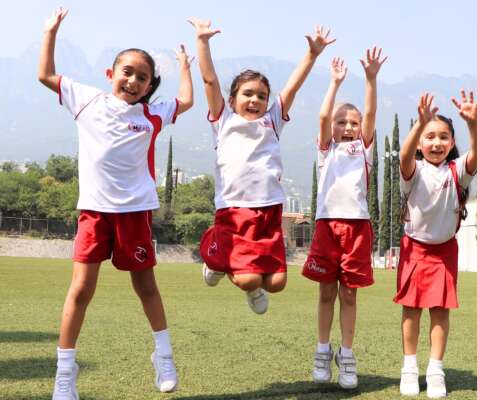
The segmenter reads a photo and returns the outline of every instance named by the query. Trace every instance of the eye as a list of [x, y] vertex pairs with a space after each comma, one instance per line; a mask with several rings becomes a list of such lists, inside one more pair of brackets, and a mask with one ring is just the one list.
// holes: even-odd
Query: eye
[[261, 94], [257, 97], [261, 100], [265, 100], [263, 101], [267, 100], [267, 96], [263, 94]]

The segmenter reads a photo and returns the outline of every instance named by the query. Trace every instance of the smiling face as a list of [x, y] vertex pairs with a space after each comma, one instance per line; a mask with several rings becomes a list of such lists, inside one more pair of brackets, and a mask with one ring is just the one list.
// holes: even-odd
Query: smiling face
[[423, 157], [429, 162], [435, 165], [440, 165], [445, 160], [455, 144], [455, 142], [448, 124], [441, 120], [435, 119], [428, 123], [425, 127], [420, 137], [418, 148], [422, 153]]
[[130, 104], [134, 104], [141, 100], [151, 89], [151, 84], [153, 77], [153, 72], [150, 66], [143, 56], [139, 53], [131, 51], [124, 54], [118, 59], [112, 69], [107, 69], [106, 74], [108, 79], [112, 85], [112, 94], [118, 98]]
[[252, 121], [257, 119], [263, 116], [267, 110], [269, 94], [268, 87], [261, 81], [257, 79], [253, 79], [242, 83], [238, 89], [235, 97], [230, 97], [229, 101], [233, 111], [247, 120]]
[[332, 128], [332, 134], [335, 142], [340, 143], [338, 142], [352, 141], [358, 139], [361, 133], [361, 114], [357, 109], [350, 107], [344, 105], [335, 110], [333, 117]]

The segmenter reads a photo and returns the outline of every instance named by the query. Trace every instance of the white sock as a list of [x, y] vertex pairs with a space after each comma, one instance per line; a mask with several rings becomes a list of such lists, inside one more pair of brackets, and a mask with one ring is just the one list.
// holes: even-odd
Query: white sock
[[153, 333], [155, 343], [155, 347], [156, 353], [160, 356], [171, 356], [172, 354], [172, 349], [170, 341], [169, 333], [168, 329], [163, 329], [165, 330], [154, 332]]
[[403, 369], [415, 369], [418, 367], [417, 362], [417, 355], [415, 354], [411, 355], [404, 355]]
[[77, 349], [62, 349], [58, 347], [57, 350], [57, 368], [60, 369], [73, 368], [75, 362], [76, 350]]
[[429, 374], [438, 373], [442, 373], [443, 371], [443, 361], [441, 360], [434, 359], [430, 358], [429, 361], [426, 374], [429, 375]]
[[316, 351], [319, 353], [326, 353], [330, 352], [331, 348], [330, 343], [322, 343], [318, 342]]
[[345, 357], [351, 357], [353, 356], [353, 352], [351, 348], [349, 348], [341, 346], [340, 349], [340, 354]]

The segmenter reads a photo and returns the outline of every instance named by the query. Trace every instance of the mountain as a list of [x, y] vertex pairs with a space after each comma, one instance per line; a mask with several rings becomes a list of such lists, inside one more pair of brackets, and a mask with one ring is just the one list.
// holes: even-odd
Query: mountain
[[[36, 76], [39, 52], [39, 43], [33, 45], [17, 59], [0, 58], [0, 73], [3, 78], [0, 82], [0, 108], [2, 115], [0, 122], [0, 159], [45, 161], [51, 153], [74, 155], [77, 150], [76, 128], [69, 113], [58, 105], [57, 96], [39, 83]], [[469, 75], [457, 78], [418, 73], [394, 85], [379, 83], [377, 129], [379, 153], [383, 151], [384, 136], [392, 133], [395, 112], [399, 115], [401, 139], [407, 134], [411, 117], [415, 118], [417, 101], [421, 93], [426, 90], [434, 94], [441, 113], [452, 117], [455, 121], [457, 142], [461, 149], [466, 149], [468, 145], [467, 129], [450, 102], [450, 97], [458, 95], [460, 88], [477, 88], [477, 78]], [[317, 118], [320, 104], [329, 82], [328, 68], [317, 65], [313, 70], [297, 96], [290, 114], [291, 120], [284, 130], [281, 141], [285, 177], [292, 180], [294, 188], [287, 184], [288, 192], [297, 191], [303, 195], [310, 193], [312, 164], [316, 156], [315, 139], [318, 129]], [[165, 169], [168, 136], [173, 134], [175, 164], [193, 175], [212, 173], [214, 156], [210, 127], [206, 120], [207, 108], [201, 80], [198, 73], [197, 64], [192, 66], [195, 95], [195, 104], [193, 109], [179, 117], [175, 125], [167, 127], [158, 137], [156, 163], [160, 171]], [[90, 65], [81, 48], [67, 41], [59, 41], [57, 45], [56, 58], [57, 71], [80, 82], [110, 90], [103, 71], [112, 65], [113, 59], [120, 49], [105, 49], [94, 65]], [[243, 69], [250, 68], [259, 70], [269, 78], [272, 88], [272, 96], [276, 96], [295, 67], [293, 63], [268, 57], [241, 57], [217, 60], [216, 69], [223, 86], [223, 94], [227, 96], [229, 86], [234, 76]], [[158, 56], [161, 69], [162, 83], [156, 95], [160, 98], [171, 98], [175, 96], [178, 88], [178, 70], [174, 53], [170, 50], [155, 51]], [[363, 77], [349, 73], [338, 95], [338, 101], [344, 100], [356, 104], [361, 110], [363, 106], [364, 84]]]

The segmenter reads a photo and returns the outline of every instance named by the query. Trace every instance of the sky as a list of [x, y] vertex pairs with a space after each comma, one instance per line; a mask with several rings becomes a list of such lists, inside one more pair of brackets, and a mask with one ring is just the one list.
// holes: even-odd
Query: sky
[[137, 47], [147, 49], [173, 49], [183, 42], [191, 55], [195, 54], [195, 37], [193, 29], [185, 20], [190, 16], [212, 19], [212, 26], [222, 30], [211, 42], [213, 57], [217, 59], [261, 55], [296, 62], [302, 57], [306, 49], [305, 34], [312, 33], [315, 25], [320, 24], [330, 28], [331, 34], [338, 41], [325, 51], [317, 63], [326, 67], [333, 56], [341, 56], [346, 60], [352, 73], [363, 74], [359, 60], [368, 46], [380, 45], [389, 59], [378, 78], [388, 83], [398, 82], [408, 76], [422, 72], [458, 77], [464, 74], [477, 75], [476, 27], [477, 1], [473, 0], [409, 0], [391, 1], [362, 0], [358, 1], [282, 0], [227, 1], [223, 0], [177, 0], [173, 1], [135, 0], [65, 0], [61, 2], [53, 0], [16, 0], [2, 2], [2, 17], [0, 51], [0, 58], [18, 57], [32, 44], [41, 40], [43, 21], [59, 6], [67, 7], [70, 11], [59, 32], [59, 37], [70, 41], [83, 49], [90, 63], [94, 63], [102, 50], [108, 47], [122, 48]]

